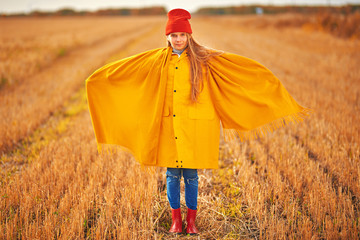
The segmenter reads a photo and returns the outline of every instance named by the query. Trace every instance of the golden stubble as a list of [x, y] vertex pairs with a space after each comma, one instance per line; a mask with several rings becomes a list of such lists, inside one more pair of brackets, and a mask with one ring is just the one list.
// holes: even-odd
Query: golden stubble
[[[252, 58], [262, 63], [274, 72], [298, 102], [315, 110], [313, 115], [300, 124], [287, 126], [261, 139], [247, 142], [220, 142], [219, 170], [200, 170], [198, 224], [201, 234], [197, 237], [183, 237], [189, 239], [356, 239], [359, 235], [360, 180], [359, 109], [360, 44], [358, 40], [338, 38], [322, 31], [310, 30], [299, 23], [299, 16], [282, 15], [278, 16], [216, 17], [192, 18], [195, 39], [206, 45]], [[66, 45], [63, 56], [53, 57], [48, 66], [35, 71], [20, 71], [12, 76], [21, 80], [4, 86], [0, 91], [1, 108], [0, 135], [1, 164], [0, 213], [0, 239], [28, 239], [54, 238], [59, 239], [169, 239], [184, 238], [167, 234], [171, 222], [170, 209], [166, 197], [165, 168], [142, 169], [128, 152], [119, 152], [108, 155], [98, 155], [84, 95], [83, 83], [87, 75], [110, 59], [117, 59], [163, 45], [165, 37], [163, 33], [166, 17], [149, 18], [88, 18], [46, 19], [58, 30], [51, 33], [43, 20], [29, 21], [18, 19], [6, 19], [8, 25], [21, 25], [25, 29], [32, 29], [37, 24], [45, 24], [35, 35], [30, 32], [9, 31], [8, 38], [23, 39], [24, 45], [19, 43], [19, 54], [25, 58], [35, 42], [57, 49], [54, 38]], [[182, 194], [181, 202], [185, 219], [186, 205]], [[27, 94], [25, 89], [31, 89], [35, 94]], [[132, 31], [137, 26], [143, 31]], [[23, 67], [32, 69], [32, 63]], [[118, 32], [114, 25], [122, 26]], [[62, 94], [56, 94], [55, 88]]]

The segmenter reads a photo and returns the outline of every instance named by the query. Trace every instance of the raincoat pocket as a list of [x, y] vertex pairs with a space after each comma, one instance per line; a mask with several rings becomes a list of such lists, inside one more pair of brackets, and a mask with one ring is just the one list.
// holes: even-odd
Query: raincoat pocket
[[210, 120], [214, 119], [215, 115], [215, 112], [212, 106], [208, 104], [197, 104], [193, 106], [188, 107], [190, 108], [189, 109], [188, 115], [190, 119], [203, 119]]

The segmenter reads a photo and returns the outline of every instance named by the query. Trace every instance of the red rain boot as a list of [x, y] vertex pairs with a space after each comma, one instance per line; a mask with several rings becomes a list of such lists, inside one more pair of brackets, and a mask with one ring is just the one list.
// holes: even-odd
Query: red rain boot
[[186, 219], [187, 223], [187, 227], [186, 232], [191, 235], [196, 234], [199, 232], [195, 225], [195, 222], [197, 210], [192, 210], [188, 208], [187, 217]]
[[182, 233], [182, 221], [181, 212], [181, 208], [177, 208], [179, 209], [172, 209], [172, 223], [171, 227], [169, 231], [171, 233], [178, 233], [176, 234]]

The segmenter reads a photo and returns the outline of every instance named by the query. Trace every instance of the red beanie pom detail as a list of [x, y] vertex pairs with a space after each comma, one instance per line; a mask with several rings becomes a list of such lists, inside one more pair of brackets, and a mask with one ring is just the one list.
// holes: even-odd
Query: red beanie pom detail
[[167, 35], [174, 32], [183, 32], [190, 33], [191, 35], [192, 31], [191, 26], [188, 20], [191, 19], [191, 14], [187, 11], [183, 9], [174, 9], [168, 12], [168, 20], [167, 22], [165, 34]]

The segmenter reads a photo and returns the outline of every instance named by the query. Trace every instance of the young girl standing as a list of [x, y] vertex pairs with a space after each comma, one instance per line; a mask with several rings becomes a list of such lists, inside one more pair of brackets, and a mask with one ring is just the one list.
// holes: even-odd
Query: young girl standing
[[250, 59], [233, 54], [216, 51], [201, 46], [193, 38], [190, 22], [191, 14], [182, 8], [169, 11], [165, 33], [168, 43], [168, 47], [152, 50], [108, 64], [94, 72], [86, 81], [87, 93], [90, 112], [98, 146], [109, 145], [118, 145], [129, 149], [134, 155], [136, 160], [144, 165], [166, 167], [167, 195], [172, 211], [172, 224], [169, 232], [182, 233], [182, 221], [180, 205], [180, 179], [184, 177], [185, 187], [185, 199], [187, 208], [186, 233], [195, 234], [199, 232], [195, 225], [197, 211], [198, 177], [197, 169], [218, 169], [218, 161], [220, 130], [220, 121], [226, 136], [236, 136], [242, 139], [256, 138], [291, 121], [301, 121], [309, 110], [299, 105], [288, 93], [281, 83], [270, 71], [260, 64]]

